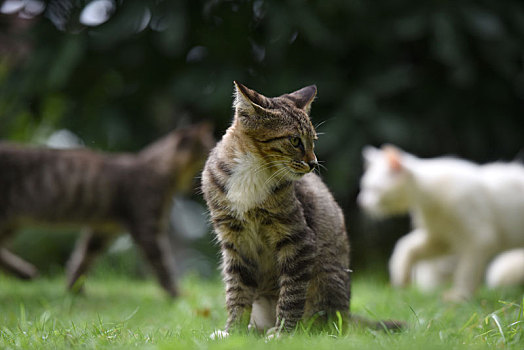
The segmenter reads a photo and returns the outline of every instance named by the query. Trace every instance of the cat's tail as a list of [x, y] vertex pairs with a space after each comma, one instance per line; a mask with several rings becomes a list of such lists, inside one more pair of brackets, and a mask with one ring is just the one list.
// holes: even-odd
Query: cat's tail
[[362, 316], [352, 314], [350, 317], [350, 322], [360, 327], [366, 327], [375, 330], [383, 330], [387, 332], [391, 332], [391, 331], [395, 332], [400, 331], [406, 329], [407, 326], [405, 322], [397, 320], [379, 320], [381, 321], [372, 320]]
[[499, 254], [490, 264], [486, 273], [486, 283], [489, 288], [497, 288], [511, 286], [519, 286], [524, 285], [524, 247], [511, 250]]

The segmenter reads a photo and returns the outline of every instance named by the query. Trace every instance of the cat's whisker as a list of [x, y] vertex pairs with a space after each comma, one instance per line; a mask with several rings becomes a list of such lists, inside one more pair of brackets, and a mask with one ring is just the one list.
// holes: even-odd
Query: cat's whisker
[[267, 185], [276, 175], [277, 174], [283, 170], [285, 168], [281, 168], [279, 169], [272, 174], [265, 180], [264, 185]]
[[286, 170], [285, 173], [286, 174], [284, 174], [279, 178], [278, 182], [280, 182], [283, 178], [284, 180], [285, 175], [290, 174], [291, 174], [291, 171], [288, 170], [290, 169], [284, 168]]
[[266, 155], [266, 157], [276, 159], [278, 160], [273, 160], [265, 163], [259, 167], [255, 169], [254, 173], [257, 174], [261, 172], [262, 171], [269, 169], [276, 165], [282, 165], [287, 161], [289, 161], [290, 157], [286, 157], [271, 155]]
[[270, 161], [268, 162], [262, 162], [262, 164], [256, 168], [255, 167], [255, 171], [261, 168], [267, 167], [266, 166], [276, 162], [278, 161]]
[[[318, 123], [315, 125], [315, 129], [317, 129], [325, 123], [327, 122], [327, 120], [323, 120], [325, 121], [322, 121]], [[317, 134], [318, 136], [318, 133]]]
[[[328, 168], [325, 166], [320, 162], [318, 162], [318, 167], [323, 169], [323, 170], [328, 171]], [[316, 169], [320, 170], [318, 168]]]
[[277, 183], [281, 181], [290, 171], [289, 170], [286, 166], [283, 166], [279, 171], [275, 172], [274, 177], [273, 175], [273, 180], [277, 179]]
[[257, 174], [262, 171], [270, 169], [275, 165], [277, 165], [280, 163], [276, 161], [275, 162], [267, 163], [264, 164], [258, 167], [254, 170], [254, 173]]
[[[287, 168], [288, 167], [283, 167], [273, 174], [274, 175], [267, 180], [274, 179], [276, 179], [276, 181], [274, 182], [278, 183], [282, 180], [289, 171]], [[270, 182], [265, 182], [268, 183]]]
[[282, 161], [274, 161], [266, 163], [255, 169], [254, 173], [257, 174], [261, 172], [262, 171], [270, 169], [275, 165], [283, 164], [282, 163]]
[[265, 185], [269, 184], [270, 183], [272, 179], [276, 178], [276, 176], [277, 176], [283, 172], [286, 172], [288, 168], [284, 167], [278, 170], [273, 174], [265, 181]]

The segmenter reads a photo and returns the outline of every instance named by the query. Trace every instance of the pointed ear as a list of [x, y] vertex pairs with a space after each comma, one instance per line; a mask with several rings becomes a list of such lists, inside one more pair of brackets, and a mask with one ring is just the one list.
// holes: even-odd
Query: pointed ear
[[381, 151], [374, 147], [369, 145], [366, 145], [362, 150], [362, 156], [364, 160], [364, 161], [368, 162], [368, 163], [373, 161]]
[[316, 85], [310, 85], [294, 92], [286, 95], [285, 96], [293, 101], [297, 107], [305, 111], [309, 114], [311, 107], [311, 105], [317, 93], [317, 89]]
[[403, 163], [403, 159], [402, 151], [396, 147], [392, 145], [384, 145], [382, 148], [390, 169], [396, 172], [400, 171], [404, 168]]
[[264, 96], [236, 81], [234, 81], [235, 89], [234, 95], [235, 97], [233, 105], [235, 109], [240, 110], [245, 110], [253, 112], [256, 111], [264, 111], [267, 106], [267, 98]]

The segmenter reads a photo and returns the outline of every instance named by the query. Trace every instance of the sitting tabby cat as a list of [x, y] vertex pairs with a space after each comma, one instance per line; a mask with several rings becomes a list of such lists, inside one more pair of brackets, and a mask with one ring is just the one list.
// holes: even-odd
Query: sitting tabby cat
[[204, 168], [202, 179], [202, 189], [222, 253], [222, 269], [226, 290], [226, 304], [228, 315], [225, 331], [218, 331], [215, 336], [223, 336], [235, 328], [248, 326], [274, 334], [279, 329], [292, 331], [300, 320], [318, 314], [331, 316], [339, 312], [348, 319], [350, 294], [349, 245], [343, 213], [320, 178], [311, 172], [319, 165], [313, 149], [317, 135], [309, 117], [311, 104], [316, 94], [316, 86], [309, 86], [292, 93], [269, 99], [235, 81], [234, 121], [211, 153]]
[[[497, 163], [478, 165], [464, 160], [447, 157], [428, 159], [421, 159], [392, 146], [386, 146], [381, 149], [366, 147], [363, 151], [366, 169], [361, 181], [361, 191], [358, 198], [360, 205], [368, 211], [383, 216], [410, 213], [414, 230], [398, 240], [390, 261], [390, 274], [392, 285], [405, 286], [410, 283], [414, 266], [421, 261], [443, 257], [443, 268], [453, 274], [453, 286], [444, 296], [446, 300], [457, 301], [471, 297], [484, 276], [489, 262], [498, 254], [512, 248], [520, 248], [512, 254], [498, 256], [495, 267], [488, 274], [488, 283], [493, 286], [524, 280], [521, 255], [524, 242], [524, 165], [516, 163]], [[450, 255], [452, 260], [446, 263]]]
[[[121, 231], [128, 230], [153, 267], [160, 282], [170, 295], [174, 296], [178, 293], [173, 274], [172, 258], [167, 236], [168, 214], [174, 192], [189, 188], [195, 175], [199, 170], [214, 143], [209, 126], [202, 125], [176, 130], [136, 154], [102, 154], [85, 149], [63, 150], [30, 148], [9, 144], [0, 144], [0, 243], [22, 225], [34, 223], [53, 224], [69, 224], [87, 226], [87, 230], [77, 245], [68, 265], [68, 283], [71, 288], [77, 279], [85, 272], [97, 253]], [[36, 268], [5, 249], [0, 249], [0, 266], [24, 278], [33, 278], [36, 274]]]

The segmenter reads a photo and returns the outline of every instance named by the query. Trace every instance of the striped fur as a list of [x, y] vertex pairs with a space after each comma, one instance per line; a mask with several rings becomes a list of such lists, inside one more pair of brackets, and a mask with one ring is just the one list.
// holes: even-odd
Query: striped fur
[[[19, 227], [30, 223], [78, 225], [87, 227], [68, 264], [68, 283], [71, 288], [80, 276], [85, 273], [94, 258], [118, 232], [128, 230], [153, 267], [162, 286], [173, 296], [178, 293], [174, 279], [170, 247], [166, 240], [168, 214], [174, 192], [188, 189], [214, 143], [210, 129], [206, 124], [174, 131], [137, 154], [112, 154], [96, 153], [87, 149], [65, 150], [30, 148], [9, 144], [0, 144], [0, 244]], [[3, 248], [0, 252], [0, 266], [24, 278], [31, 278], [37, 273], [35, 268]]]
[[202, 177], [202, 188], [211, 216], [211, 220], [222, 252], [222, 271], [226, 288], [226, 305], [228, 312], [226, 331], [249, 324], [261, 330], [283, 325], [283, 330], [293, 330], [298, 321], [318, 313], [332, 315], [337, 311], [349, 316], [350, 283], [349, 272], [349, 245], [342, 212], [324, 183], [312, 171], [318, 164], [313, 150], [316, 133], [309, 117], [310, 106], [316, 94], [316, 87], [312, 86], [275, 98], [268, 98], [235, 82], [235, 116], [231, 126], [209, 156]]

